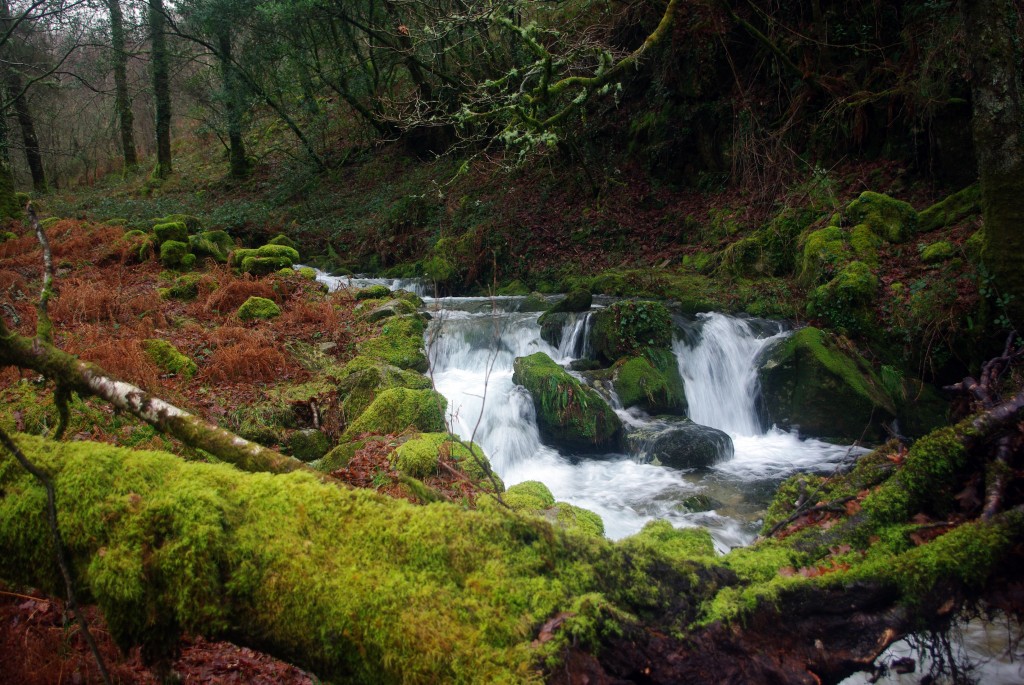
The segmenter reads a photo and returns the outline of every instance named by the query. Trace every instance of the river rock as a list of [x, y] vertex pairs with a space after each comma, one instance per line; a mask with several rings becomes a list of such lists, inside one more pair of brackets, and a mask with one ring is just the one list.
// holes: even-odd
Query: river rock
[[817, 328], [807, 327], [761, 351], [757, 363], [762, 411], [769, 425], [773, 424], [785, 429], [798, 429], [802, 435], [816, 437], [838, 442], [851, 442], [859, 440], [880, 441], [885, 439], [883, 424], [892, 421], [896, 414], [895, 404], [867, 362], [855, 353], [851, 354], [838, 348], [833, 338]]
[[543, 340], [556, 349], [560, 346], [565, 325], [569, 319], [570, 314], [562, 312], [560, 313], [548, 313], [542, 316], [539, 320], [541, 328], [540, 335]]
[[364, 320], [371, 323], [395, 316], [400, 315], [411, 314], [415, 312], [415, 308], [412, 303], [404, 299], [399, 299], [395, 298], [375, 307], [363, 316]]
[[547, 442], [574, 452], [600, 452], [613, 451], [620, 445], [622, 432], [621, 421], [605, 400], [594, 390], [581, 383], [545, 354], [539, 352], [532, 355], [515, 359], [513, 381], [529, 391], [535, 407], [541, 437]]
[[653, 463], [680, 469], [705, 468], [729, 459], [734, 455], [734, 445], [729, 435], [717, 429], [697, 424], [687, 418], [660, 417], [661, 419], [645, 427], [634, 430], [628, 434], [627, 441], [631, 453], [644, 457]]
[[680, 374], [675, 356], [668, 350], [646, 349], [645, 354], [620, 360], [614, 367], [614, 387], [624, 407], [638, 406], [650, 414], [661, 414], [684, 415], [687, 409], [684, 382]]

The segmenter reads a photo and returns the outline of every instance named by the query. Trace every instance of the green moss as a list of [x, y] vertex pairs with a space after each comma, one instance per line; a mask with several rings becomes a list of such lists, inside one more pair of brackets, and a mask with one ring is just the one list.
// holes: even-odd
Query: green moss
[[162, 264], [168, 268], [182, 270], [188, 270], [195, 264], [196, 256], [190, 253], [188, 244], [174, 240], [166, 240], [160, 244], [160, 260]]
[[510, 282], [498, 288], [497, 293], [500, 296], [526, 296], [530, 294], [530, 288], [517, 279]]
[[427, 359], [423, 349], [423, 337], [425, 326], [423, 319], [418, 314], [388, 318], [382, 326], [380, 335], [360, 342], [356, 347], [359, 354], [378, 359], [402, 369], [409, 369], [423, 373], [428, 369]]
[[192, 251], [199, 258], [209, 257], [219, 263], [227, 263], [229, 254], [235, 247], [234, 242], [228, 234], [221, 230], [198, 233], [187, 238]]
[[257, 275], [266, 275], [283, 268], [291, 268], [299, 259], [299, 255], [296, 250], [285, 245], [265, 245], [255, 249], [246, 248], [233, 250], [229, 255], [228, 264], [240, 268], [242, 272]]
[[277, 304], [267, 298], [251, 296], [239, 307], [236, 313], [239, 319], [245, 321], [259, 319], [269, 319], [280, 315], [281, 311]]
[[298, 246], [294, 240], [283, 234], [277, 234], [266, 243], [269, 245], [282, 245], [294, 249], [298, 254]]
[[14, 233], [9, 231], [2, 231], [0, 234], [0, 244], [1, 244], [9, 240], [17, 239], [18, 236]]
[[316, 280], [316, 272], [314, 268], [308, 267], [302, 267], [297, 270], [297, 273], [304, 279], [312, 281]]
[[786, 207], [766, 225], [726, 248], [721, 255], [721, 264], [734, 275], [742, 277], [763, 276], [780, 276], [794, 272], [795, 266], [794, 256], [797, 252], [797, 241], [802, 232], [817, 218], [817, 213], [807, 208]]
[[845, 211], [845, 217], [852, 224], [867, 224], [875, 234], [893, 243], [904, 242], [917, 232], [919, 219], [916, 210], [907, 203], [879, 193], [866, 191], [848, 205]]
[[604, 524], [599, 515], [589, 510], [563, 502], [557, 502], [554, 507], [556, 511], [556, 521], [558, 526], [566, 530], [578, 532], [586, 535], [600, 538], [604, 536]]
[[347, 467], [350, 461], [357, 451], [365, 446], [365, 440], [358, 440], [353, 442], [344, 442], [338, 445], [325, 454], [322, 458], [310, 463], [310, 466], [319, 471], [326, 473], [331, 473], [339, 469]]
[[364, 300], [384, 298], [391, 296], [391, 291], [387, 286], [381, 285], [374, 285], [359, 289], [355, 293], [355, 298], [358, 300]]
[[980, 213], [980, 185], [974, 184], [946, 198], [922, 211], [919, 216], [919, 231], [927, 232], [953, 225], [970, 215]]
[[354, 311], [365, 321], [372, 323], [391, 317], [415, 314], [416, 308], [408, 300], [395, 298], [386, 301], [374, 300], [366, 300], [359, 304]]
[[926, 264], [936, 264], [947, 261], [955, 256], [956, 252], [955, 246], [947, 241], [939, 241], [926, 246], [921, 252], [921, 259]]
[[179, 214], [170, 214], [164, 217], [153, 219], [152, 224], [180, 223], [184, 225], [189, 233], [195, 233], [202, 230], [202, 223], [196, 216], [178, 213]]
[[445, 428], [444, 415], [447, 405], [446, 399], [437, 392], [428, 389], [418, 390], [398, 387], [382, 391], [358, 418], [349, 425], [342, 440], [348, 440], [364, 433], [380, 435], [403, 432], [411, 427], [423, 432], [442, 432]]
[[[161, 290], [161, 296], [166, 299], [191, 300], [198, 296], [200, 283], [208, 276], [198, 273], [187, 273], [176, 277], [172, 285], [168, 288]], [[215, 283], [210, 285], [215, 288]]]
[[398, 447], [391, 457], [392, 464], [404, 474], [415, 477], [424, 477], [435, 472], [439, 459], [443, 458], [452, 462], [475, 484], [485, 490], [501, 492], [504, 488], [500, 478], [492, 472], [489, 460], [478, 445], [461, 441], [448, 433], [422, 433], [410, 439]]
[[311, 462], [325, 456], [331, 448], [330, 440], [326, 434], [319, 430], [311, 429], [304, 429], [293, 432], [286, 441], [286, 453], [304, 462]]
[[623, 407], [639, 406], [651, 414], [685, 414], [687, 407], [684, 384], [674, 355], [667, 350], [648, 349], [643, 356], [631, 357], [616, 363], [614, 375], [614, 386]]
[[589, 310], [593, 301], [592, 294], [587, 290], [577, 289], [571, 291], [561, 300], [548, 309], [546, 313], [571, 312], [583, 312]]
[[405, 475], [417, 478], [424, 478], [436, 474], [440, 457], [440, 446], [446, 442], [448, 435], [441, 433], [422, 434], [418, 437], [408, 440], [397, 448], [392, 454], [390, 458], [392, 466]]
[[167, 223], [159, 223], [153, 226], [153, 233], [156, 237], [156, 241], [158, 245], [162, 245], [166, 241], [174, 241], [184, 243], [188, 243], [188, 232], [184, 223], [178, 222], [169, 222]]
[[875, 326], [872, 308], [879, 284], [878, 279], [867, 264], [859, 261], [853, 261], [846, 265], [831, 281], [814, 289], [808, 297], [807, 311], [810, 316], [821, 319], [843, 332], [864, 334], [870, 332]]
[[622, 544], [630, 549], [641, 550], [655, 550], [666, 557], [678, 562], [688, 561], [698, 558], [715, 557], [714, 541], [706, 528], [676, 528], [667, 520], [654, 520], [645, 524], [641, 531], [625, 539]]
[[527, 512], [541, 511], [555, 505], [555, 499], [547, 486], [538, 481], [524, 481], [508, 488], [502, 498], [505, 503], [514, 511]]
[[591, 450], [609, 449], [617, 445], [621, 437], [622, 426], [618, 417], [603, 399], [592, 389], [581, 384], [545, 354], [539, 352], [527, 357], [515, 358], [513, 381], [525, 387], [530, 393], [537, 411], [538, 424], [542, 435], [547, 439], [572, 449]]
[[801, 260], [798, 281], [807, 288], [831, 279], [838, 270], [850, 260], [850, 250], [847, 244], [845, 235], [841, 228], [830, 226], [810, 233], [803, 242]]
[[639, 301], [624, 301], [614, 303], [610, 306], [594, 314], [590, 337], [591, 346], [599, 357], [610, 363], [622, 357], [641, 353], [645, 348], [660, 349], [669, 349], [672, 341], [672, 327], [671, 318], [666, 307], [661, 302]]
[[168, 373], [173, 374], [185, 379], [189, 379], [197, 373], [198, 368], [194, 361], [182, 353], [169, 342], [159, 339], [151, 339], [143, 341], [143, 347], [147, 355], [160, 369]]
[[851, 229], [849, 239], [850, 245], [858, 260], [873, 266], [878, 265], [878, 250], [883, 245], [883, 240], [875, 234], [867, 224], [859, 224]]
[[973, 263], [977, 264], [981, 262], [982, 251], [985, 241], [984, 228], [972, 233], [964, 243], [963, 248], [966, 255]]

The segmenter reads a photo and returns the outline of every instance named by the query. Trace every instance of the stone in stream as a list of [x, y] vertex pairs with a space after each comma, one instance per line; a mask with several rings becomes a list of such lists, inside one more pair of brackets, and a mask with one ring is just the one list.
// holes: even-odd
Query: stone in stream
[[655, 464], [681, 469], [706, 468], [731, 458], [734, 454], [734, 445], [729, 435], [717, 429], [697, 424], [687, 418], [671, 417], [659, 417], [657, 421], [647, 426], [630, 431], [626, 439], [631, 453], [641, 456]]

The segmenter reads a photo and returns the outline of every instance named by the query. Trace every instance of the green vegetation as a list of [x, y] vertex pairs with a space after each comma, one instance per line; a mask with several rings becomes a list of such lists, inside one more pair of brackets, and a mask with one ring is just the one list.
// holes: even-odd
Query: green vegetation
[[879, 236], [893, 243], [901, 243], [906, 241], [918, 231], [918, 215], [911, 205], [883, 194], [870, 191], [865, 191], [845, 208], [844, 218], [852, 225], [866, 224]]
[[268, 319], [281, 315], [281, 309], [276, 303], [269, 299], [256, 296], [251, 296], [239, 307], [236, 313], [239, 319], [245, 321], [261, 319]]
[[614, 387], [624, 407], [639, 406], [651, 414], [685, 414], [687, 407], [684, 384], [679, 372], [675, 356], [670, 351], [647, 348], [641, 356], [626, 358], [617, 362], [614, 368]]
[[174, 374], [186, 379], [190, 378], [196, 374], [198, 368], [194, 361], [182, 353], [170, 343], [164, 340], [156, 339], [145, 340], [143, 346], [147, 354], [160, 369], [168, 373]]
[[362, 434], [381, 435], [402, 432], [410, 428], [423, 432], [442, 432], [445, 428], [444, 416], [448, 401], [441, 394], [429, 389], [412, 389], [401, 387], [393, 387], [380, 392], [364, 411], [349, 426], [345, 433], [344, 439], [352, 439]]
[[625, 301], [617, 302], [595, 314], [590, 336], [591, 344], [599, 358], [612, 363], [622, 357], [639, 354], [646, 348], [659, 349], [670, 349], [672, 337], [672, 323], [667, 309], [662, 303], [649, 301]]
[[428, 370], [428, 363], [423, 348], [423, 334], [426, 326], [419, 315], [407, 315], [385, 319], [377, 336], [360, 342], [357, 346], [359, 354], [378, 359], [401, 369], [407, 369], [422, 373]]

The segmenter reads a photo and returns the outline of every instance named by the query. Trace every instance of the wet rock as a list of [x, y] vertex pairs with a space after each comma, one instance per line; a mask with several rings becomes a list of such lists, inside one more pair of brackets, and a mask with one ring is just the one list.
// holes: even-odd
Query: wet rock
[[630, 452], [647, 459], [652, 463], [681, 469], [706, 468], [716, 463], [730, 459], [734, 454], [733, 442], [727, 434], [717, 429], [697, 424], [687, 418], [664, 417], [646, 427], [632, 431], [627, 437]]

